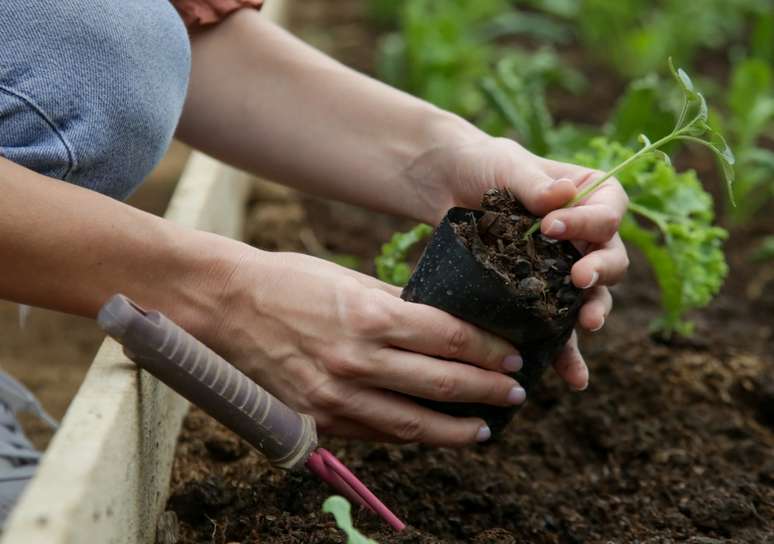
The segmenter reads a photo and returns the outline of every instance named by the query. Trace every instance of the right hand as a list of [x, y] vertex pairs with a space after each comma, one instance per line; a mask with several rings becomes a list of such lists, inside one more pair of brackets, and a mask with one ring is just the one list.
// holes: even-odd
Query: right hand
[[472, 402], [503, 406], [524, 402], [524, 391], [514, 379], [504, 373], [520, 365], [518, 350], [501, 339], [430, 306], [402, 301], [399, 289], [367, 276], [311, 256], [289, 253], [271, 253], [245, 248], [223, 293], [220, 322], [210, 344], [236, 366], [290, 406], [314, 417], [321, 432], [341, 436], [380, 441], [417, 442], [447, 446], [458, 446], [488, 439], [491, 433], [483, 420], [476, 418], [455, 418], [421, 406], [405, 395], [450, 402]]

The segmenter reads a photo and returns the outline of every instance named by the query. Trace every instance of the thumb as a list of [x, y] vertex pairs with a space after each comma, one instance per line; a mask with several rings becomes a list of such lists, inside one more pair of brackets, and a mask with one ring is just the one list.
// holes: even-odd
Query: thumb
[[553, 179], [541, 173], [528, 179], [524, 179], [519, 183], [512, 183], [507, 185], [508, 189], [519, 199], [530, 212], [541, 217], [553, 210], [563, 206], [576, 195], [577, 189], [575, 184], [568, 178]]

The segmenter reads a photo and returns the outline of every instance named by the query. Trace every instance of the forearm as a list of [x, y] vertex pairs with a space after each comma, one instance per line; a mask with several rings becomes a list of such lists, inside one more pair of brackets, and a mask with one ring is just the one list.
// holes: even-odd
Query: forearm
[[309, 191], [388, 212], [412, 216], [420, 220], [430, 220], [427, 204], [417, 205], [415, 188], [404, 174], [418, 157], [438, 146], [479, 138], [483, 135], [470, 124], [433, 106], [349, 69], [305, 44], [250, 10], [243, 10], [215, 28], [193, 38], [193, 66], [188, 98], [178, 132], [183, 140], [221, 159], [258, 174]]
[[108, 297], [117, 292], [122, 292], [140, 303], [165, 312], [195, 334], [206, 336], [217, 307], [218, 286], [224, 283], [229, 271], [229, 263], [236, 260], [241, 244], [210, 234], [186, 229], [94, 192], [42, 176], [0, 157], [0, 298], [37, 306], [93, 317]]

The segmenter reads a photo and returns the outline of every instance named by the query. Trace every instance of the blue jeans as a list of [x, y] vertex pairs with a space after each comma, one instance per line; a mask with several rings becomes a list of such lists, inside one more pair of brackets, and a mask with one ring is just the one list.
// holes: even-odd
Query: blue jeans
[[162, 157], [172, 139], [185, 99], [190, 69], [190, 44], [186, 30], [178, 14], [167, 0], [0, 0], [0, 154], [17, 163], [42, 174], [83, 186], [120, 199], [126, 198]]

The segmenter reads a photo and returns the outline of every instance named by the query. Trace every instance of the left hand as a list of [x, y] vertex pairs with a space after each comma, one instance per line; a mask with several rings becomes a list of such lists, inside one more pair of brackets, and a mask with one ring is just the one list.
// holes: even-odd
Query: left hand
[[[579, 314], [580, 327], [593, 332], [600, 329], [612, 308], [612, 298], [606, 286], [616, 284], [624, 275], [629, 263], [626, 251], [617, 230], [628, 205], [628, 198], [617, 179], [609, 179], [597, 191], [572, 208], [561, 208], [585, 186], [600, 176], [600, 172], [581, 166], [541, 158], [509, 139], [488, 137], [482, 133], [481, 137], [457, 146], [439, 146], [419, 158], [406, 173], [417, 189], [420, 202], [426, 204], [429, 211], [426, 221], [437, 224], [452, 205], [479, 209], [482, 193], [493, 187], [508, 188], [534, 215], [542, 216], [540, 232], [553, 238], [572, 241], [584, 255], [572, 268], [571, 275], [574, 286], [587, 290], [586, 300]], [[554, 364], [558, 373], [573, 389], [584, 390], [588, 383], [588, 370], [577, 345], [577, 338], [574, 334]]]

